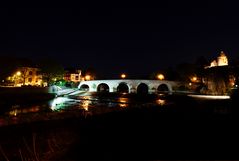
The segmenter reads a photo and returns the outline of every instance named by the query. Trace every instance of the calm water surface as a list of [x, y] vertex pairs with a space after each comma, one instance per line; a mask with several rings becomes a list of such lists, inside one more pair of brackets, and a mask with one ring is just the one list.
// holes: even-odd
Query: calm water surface
[[138, 108], [152, 106], [164, 106], [170, 102], [163, 97], [158, 95], [146, 95], [142, 96], [129, 94], [107, 94], [87, 93], [83, 93], [85, 94], [74, 95], [62, 97], [57, 97], [47, 102], [40, 102], [33, 104], [9, 104], [2, 107], [0, 115], [0, 126], [3, 126], [12, 124], [16, 124], [35, 121], [61, 119], [69, 117], [86, 117], [89, 115], [95, 115], [109, 112], [114, 111], [123, 110], [129, 108]]
[[66, 97], [57, 97], [47, 102], [39, 102], [32, 104], [11, 104], [5, 105], [1, 107], [0, 114], [0, 126], [23, 123], [27, 122], [40, 121], [54, 120], [75, 117], [80, 117], [84, 118], [88, 116], [101, 114], [110, 112], [114, 111], [125, 110], [132, 108], [145, 108], [152, 107], [165, 108], [163, 109], [173, 107], [171, 112], [185, 112], [189, 115], [192, 113], [204, 112], [209, 112], [213, 114], [227, 114], [231, 112], [232, 106], [231, 100], [217, 100], [199, 99], [201, 98], [193, 99], [186, 96], [177, 96], [171, 97], [163, 95], [146, 95], [128, 94], [106, 93], [91, 93], [87, 92], [81, 94], [65, 96]]

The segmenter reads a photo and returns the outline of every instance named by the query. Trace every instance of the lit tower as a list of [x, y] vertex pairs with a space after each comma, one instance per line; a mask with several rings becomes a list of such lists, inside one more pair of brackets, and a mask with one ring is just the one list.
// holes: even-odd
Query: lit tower
[[217, 62], [218, 66], [224, 66], [228, 65], [228, 60], [224, 52], [222, 50], [219, 57], [218, 55]]

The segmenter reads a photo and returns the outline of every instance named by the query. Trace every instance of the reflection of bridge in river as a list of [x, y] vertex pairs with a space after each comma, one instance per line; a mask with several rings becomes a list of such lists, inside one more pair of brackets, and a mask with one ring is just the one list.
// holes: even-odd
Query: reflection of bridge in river
[[159, 80], [136, 80], [124, 79], [120, 79], [118, 80], [99, 80], [83, 81], [80, 83], [78, 87], [79, 89], [91, 92], [116, 92], [135, 93], [161, 93], [159, 92], [172, 94], [174, 87], [177, 86], [177, 83], [173, 81]]

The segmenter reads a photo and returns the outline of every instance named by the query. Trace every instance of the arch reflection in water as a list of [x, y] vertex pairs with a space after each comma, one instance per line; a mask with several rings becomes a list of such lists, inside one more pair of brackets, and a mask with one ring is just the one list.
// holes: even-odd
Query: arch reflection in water
[[157, 99], [156, 102], [157, 105], [165, 105], [166, 103], [166, 101], [161, 99]]
[[120, 107], [125, 108], [129, 106], [129, 99], [127, 98], [119, 97], [118, 99], [119, 105]]

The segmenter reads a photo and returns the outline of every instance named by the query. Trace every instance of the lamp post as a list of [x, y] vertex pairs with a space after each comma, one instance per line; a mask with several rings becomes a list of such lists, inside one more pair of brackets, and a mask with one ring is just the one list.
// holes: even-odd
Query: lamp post
[[165, 78], [163, 74], [158, 74], [157, 77], [157, 79], [162, 80]]
[[18, 70], [16, 73], [17, 76], [20, 76], [21, 74], [20, 70], [19, 72]]
[[121, 78], [124, 79], [126, 78], [126, 74], [122, 73], [124, 74], [121, 74]]
[[191, 82], [196, 82], [197, 81], [197, 77], [195, 76], [194, 77], [193, 76], [191, 80], [193, 81]]
[[91, 76], [90, 75], [86, 75], [85, 78], [85, 80], [90, 80], [91, 78]]

